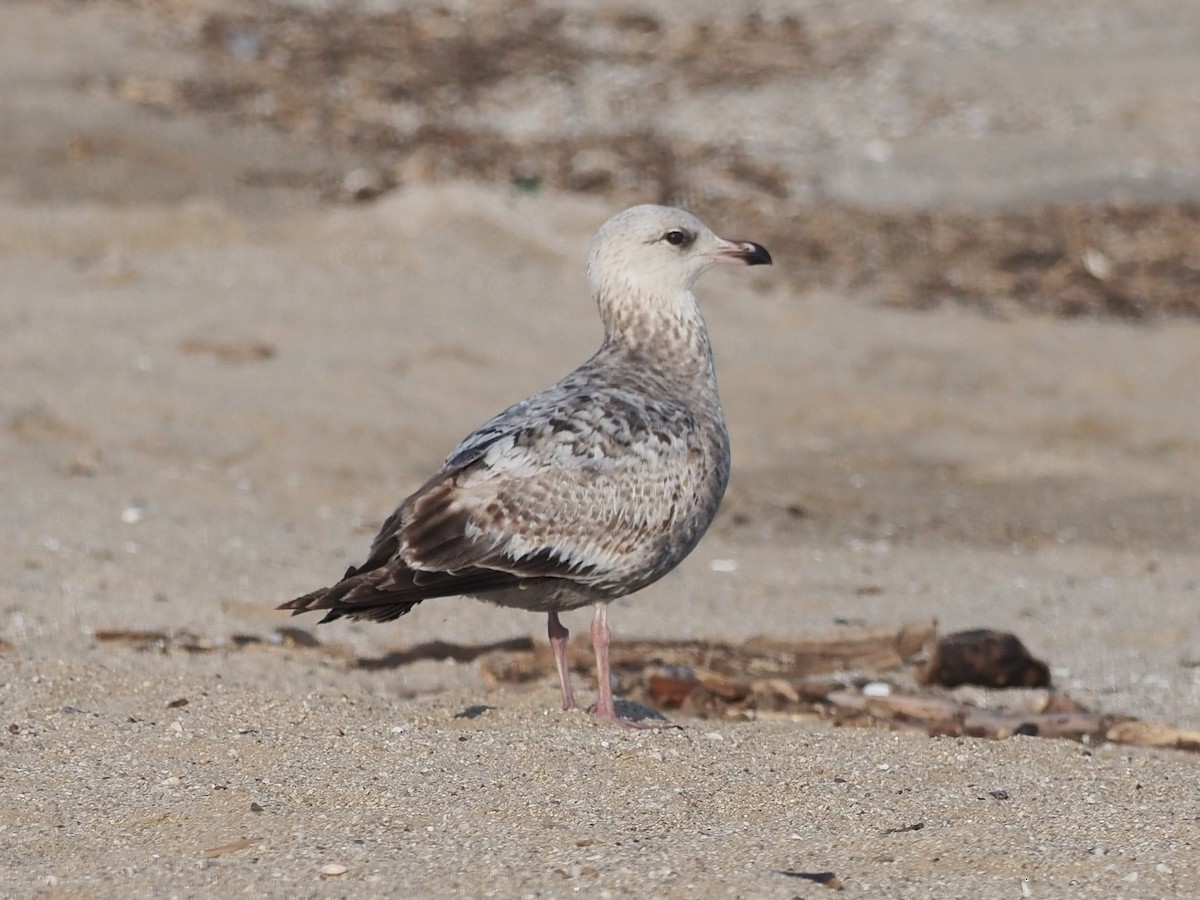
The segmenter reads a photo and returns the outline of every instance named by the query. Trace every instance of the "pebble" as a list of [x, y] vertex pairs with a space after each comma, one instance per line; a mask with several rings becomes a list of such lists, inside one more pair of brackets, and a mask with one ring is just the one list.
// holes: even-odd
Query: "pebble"
[[346, 873], [349, 869], [344, 865], [331, 863], [322, 867], [321, 874], [326, 877], [335, 877], [340, 876]]

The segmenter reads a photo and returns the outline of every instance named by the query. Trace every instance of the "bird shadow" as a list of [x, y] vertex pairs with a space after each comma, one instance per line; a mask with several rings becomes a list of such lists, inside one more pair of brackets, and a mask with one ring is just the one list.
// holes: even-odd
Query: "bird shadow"
[[652, 729], [676, 729], [683, 730], [684, 726], [675, 723], [656, 710], [632, 701], [620, 699], [616, 699], [614, 704], [618, 716], [641, 727]]
[[496, 651], [514, 652], [529, 651], [534, 648], [534, 642], [527, 636], [489, 643], [479, 644], [461, 644], [437, 640], [418, 644], [403, 650], [392, 651], [377, 657], [358, 657], [353, 665], [357, 668], [368, 670], [380, 670], [397, 668], [422, 660], [439, 660], [452, 659], [457, 662], [469, 662], [482, 655]]
[[496, 707], [480, 704], [476, 704], [467, 707], [454, 715], [454, 719], [462, 719], [473, 720], [483, 715], [488, 712], [493, 711]]

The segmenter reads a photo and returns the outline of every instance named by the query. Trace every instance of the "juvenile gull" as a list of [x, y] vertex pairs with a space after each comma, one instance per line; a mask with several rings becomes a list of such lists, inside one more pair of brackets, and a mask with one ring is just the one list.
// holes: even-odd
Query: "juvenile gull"
[[598, 232], [588, 253], [587, 277], [604, 325], [605, 339], [597, 354], [556, 384], [512, 406], [475, 430], [455, 448], [438, 471], [388, 517], [362, 565], [349, 568], [341, 581], [281, 605], [294, 613], [326, 609], [322, 623], [346, 616], [383, 622], [401, 617], [424, 599], [459, 595], [548, 614], [548, 636], [553, 649], [565, 709], [575, 708], [566, 654], [568, 631], [557, 614], [594, 603], [591, 631], [599, 678], [595, 716], [618, 724], [634, 724], [617, 716], [609, 677], [607, 604], [653, 583], [673, 568], [695, 547], [713, 519], [726, 487], [730, 465], [728, 434], [718, 396], [709, 335], [690, 286], [714, 263], [771, 264], [770, 254], [758, 243], [721, 240], [691, 214], [665, 206], [641, 205], [615, 215]]

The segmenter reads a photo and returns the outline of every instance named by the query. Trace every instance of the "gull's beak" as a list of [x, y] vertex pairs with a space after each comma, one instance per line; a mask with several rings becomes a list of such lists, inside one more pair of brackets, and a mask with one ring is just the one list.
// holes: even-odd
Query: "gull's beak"
[[772, 257], [765, 247], [754, 242], [746, 241], [729, 241], [718, 238], [717, 247], [707, 254], [714, 263], [730, 263], [741, 262], [748, 266], [763, 265], [772, 265]]

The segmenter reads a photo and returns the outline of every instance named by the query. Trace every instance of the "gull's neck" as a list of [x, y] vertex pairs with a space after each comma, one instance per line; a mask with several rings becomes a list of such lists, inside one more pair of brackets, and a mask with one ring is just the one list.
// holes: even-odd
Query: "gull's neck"
[[707, 388], [715, 394], [716, 384], [711, 345], [707, 328], [694, 296], [690, 290], [678, 288], [671, 292], [653, 291], [624, 284], [619, 291], [597, 290], [596, 297], [605, 330], [605, 339], [602, 352], [635, 357], [642, 363], [694, 390]]

